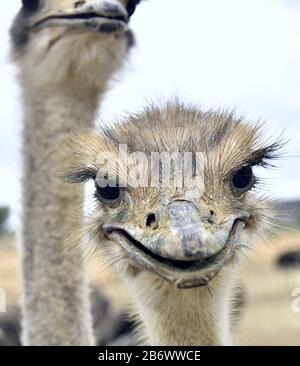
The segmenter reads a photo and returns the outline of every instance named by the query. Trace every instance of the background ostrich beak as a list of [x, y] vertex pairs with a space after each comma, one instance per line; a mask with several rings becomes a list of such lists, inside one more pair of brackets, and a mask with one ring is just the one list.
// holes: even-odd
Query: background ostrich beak
[[73, 28], [95, 29], [99, 28], [101, 31], [101, 26], [106, 25], [108, 22], [116, 27], [124, 26], [129, 20], [128, 12], [122, 4], [115, 0], [104, 1], [95, 0], [86, 2], [79, 6], [76, 6], [76, 3], [70, 5], [64, 9], [56, 10], [45, 12], [42, 11], [39, 17], [32, 20], [31, 28], [36, 29], [40, 29], [41, 27], [58, 26], [65, 26]]

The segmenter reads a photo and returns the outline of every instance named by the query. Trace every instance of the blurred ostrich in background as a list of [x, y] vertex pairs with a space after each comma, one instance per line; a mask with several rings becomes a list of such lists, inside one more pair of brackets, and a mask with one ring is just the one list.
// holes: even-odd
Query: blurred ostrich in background
[[23, 204], [22, 233], [20, 247], [22, 266], [23, 289], [22, 293], [23, 327], [23, 344], [28, 345], [94, 345], [85, 270], [81, 256], [75, 256], [65, 250], [64, 240], [70, 227], [70, 219], [79, 209], [77, 203], [83, 199], [83, 189], [77, 186], [67, 186], [58, 179], [56, 171], [61, 165], [56, 149], [69, 137], [70, 133], [82, 125], [93, 125], [100, 99], [107, 87], [107, 83], [114, 73], [121, 68], [135, 39], [128, 25], [129, 19], [140, 0], [86, 0], [82, 1], [68, 0], [23, 0], [21, 9], [14, 21], [11, 29], [12, 57], [19, 69], [19, 81], [21, 85], [24, 116], [23, 139]]

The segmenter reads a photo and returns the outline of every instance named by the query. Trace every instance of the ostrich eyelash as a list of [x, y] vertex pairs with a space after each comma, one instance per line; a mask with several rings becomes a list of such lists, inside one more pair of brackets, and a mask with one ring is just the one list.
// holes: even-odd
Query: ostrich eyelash
[[70, 183], [81, 183], [86, 182], [89, 180], [95, 180], [96, 178], [96, 172], [94, 169], [90, 168], [71, 168], [68, 172], [68, 174], [64, 177], [67, 182]]
[[254, 151], [247, 160], [246, 164], [247, 164], [253, 167], [255, 166], [270, 167], [274, 167], [275, 165], [271, 163], [271, 161], [276, 160], [280, 158], [281, 154], [280, 150], [282, 149], [285, 144], [283, 141], [279, 140], [268, 146], [264, 147], [262, 147]]

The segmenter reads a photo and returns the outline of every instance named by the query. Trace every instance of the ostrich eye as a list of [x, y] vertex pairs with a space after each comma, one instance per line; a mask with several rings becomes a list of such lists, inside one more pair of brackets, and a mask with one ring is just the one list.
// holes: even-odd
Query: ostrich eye
[[31, 12], [36, 11], [38, 9], [40, 2], [39, 0], [22, 0], [22, 4], [24, 9]]
[[118, 186], [114, 187], [107, 186], [103, 187], [100, 187], [100, 186], [96, 184], [96, 196], [100, 199], [109, 201], [113, 201], [119, 198], [120, 194], [120, 189]]
[[129, 16], [131, 16], [135, 11], [136, 7], [141, 0], [129, 0], [127, 6], [127, 11]]
[[242, 191], [244, 191], [248, 189], [252, 186], [254, 178], [253, 172], [251, 166], [245, 166], [241, 168], [236, 172], [235, 173], [232, 178], [232, 184], [235, 189]]

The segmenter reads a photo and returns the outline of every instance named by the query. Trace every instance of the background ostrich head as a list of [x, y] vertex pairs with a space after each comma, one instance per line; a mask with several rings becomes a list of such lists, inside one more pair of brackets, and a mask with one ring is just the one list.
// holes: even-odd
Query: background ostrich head
[[11, 28], [12, 48], [12, 55], [21, 67], [22, 75], [25, 80], [40, 85], [54, 84], [55, 82], [66, 83], [75, 79], [77, 88], [80, 82], [88, 87], [101, 85], [111, 75], [111, 71], [119, 68], [128, 50], [134, 44], [134, 37], [128, 26], [129, 20], [140, 0], [85, 0], [81, 1], [71, 0], [23, 0], [21, 9], [15, 19]]
[[[251, 236], [267, 228], [272, 218], [269, 203], [257, 196], [254, 189], [258, 181], [253, 172], [254, 167], [260, 165], [265, 166], [269, 160], [276, 157], [280, 142], [269, 143], [263, 137], [260, 125], [247, 123], [226, 112], [203, 112], [192, 107], [186, 107], [176, 102], [171, 102], [162, 108], [150, 107], [140, 114], [129, 117], [127, 121], [114, 127], [82, 133], [72, 141], [70, 155], [72, 162], [66, 176], [70, 182], [81, 182], [94, 178], [96, 189], [95, 195], [96, 205], [95, 211], [85, 224], [84, 235], [88, 234], [108, 259], [112, 259], [112, 267], [122, 273], [122, 278], [138, 280], [139, 276], [158, 276], [182, 288], [195, 287], [205, 285], [226, 267], [232, 266], [233, 261], [248, 243]], [[182, 160], [183, 153], [192, 153], [189, 167], [191, 171], [186, 174]], [[172, 156], [171, 164], [165, 164], [163, 160], [153, 162], [154, 153], [161, 153], [160, 157]], [[168, 184], [163, 179], [171, 167]], [[128, 152], [127, 159], [120, 146]], [[183, 172], [183, 184], [178, 183]]]

